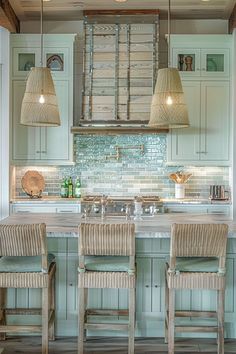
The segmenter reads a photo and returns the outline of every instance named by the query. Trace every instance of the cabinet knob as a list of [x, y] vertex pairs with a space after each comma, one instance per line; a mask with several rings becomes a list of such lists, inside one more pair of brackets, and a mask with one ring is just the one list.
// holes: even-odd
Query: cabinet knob
[[200, 68], [196, 68], [196, 71], [200, 71]]
[[202, 71], [206, 71], [206, 68], [202, 68]]
[[43, 153], [45, 154], [47, 152], [44, 150], [40, 152]]
[[145, 285], [146, 288], [149, 288], [149, 285]]
[[154, 285], [155, 289], [156, 288], [160, 287], [160, 285]]
[[36, 151], [36, 153], [41, 153], [41, 151]]

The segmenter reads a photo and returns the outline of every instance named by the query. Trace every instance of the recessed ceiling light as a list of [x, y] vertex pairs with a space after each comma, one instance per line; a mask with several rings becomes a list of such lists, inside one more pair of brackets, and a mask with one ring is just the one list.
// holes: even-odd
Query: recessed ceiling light
[[203, 2], [210, 2], [212, 0], [200, 0]]
[[127, 2], [127, 0], [114, 0], [117, 2]]

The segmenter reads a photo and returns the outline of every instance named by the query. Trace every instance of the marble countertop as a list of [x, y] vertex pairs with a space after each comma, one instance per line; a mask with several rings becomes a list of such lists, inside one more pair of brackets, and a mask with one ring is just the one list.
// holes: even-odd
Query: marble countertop
[[[182, 213], [180, 214], [159, 214], [152, 217], [148, 216], [144, 216], [142, 220], [138, 221], [126, 221], [124, 217], [107, 217], [103, 220], [99, 217], [88, 218], [86, 221], [93, 223], [118, 223], [135, 222], [136, 237], [140, 238], [165, 238], [170, 237], [171, 224], [176, 223], [225, 223], [229, 225], [229, 237], [236, 238], [236, 220], [233, 220], [229, 217], [219, 214], [210, 215], [212, 214], [194, 214]], [[48, 236], [55, 237], [77, 237], [78, 227], [79, 223], [85, 221], [79, 213], [64, 214], [50, 213], [41, 213], [23, 214], [17, 213], [19, 214], [14, 214], [0, 221], [0, 224], [5, 224], [46, 223]]]
[[[77, 204], [81, 203], [82, 199], [83, 198], [62, 198], [59, 196], [44, 196], [41, 198], [30, 198], [26, 196], [24, 197], [18, 197], [12, 198], [10, 202], [13, 204], [20, 204], [24, 203], [28, 204], [32, 203], [39, 204], [50, 204], [54, 203], [59, 204]], [[174, 204], [181, 205], [185, 204], [190, 205], [230, 205], [231, 201], [230, 200], [220, 201], [213, 201], [213, 203], [210, 199], [204, 198], [185, 198], [181, 199], [171, 198], [161, 198], [161, 203], [162, 201], [164, 205], [169, 204]]]
[[41, 198], [31, 198], [26, 196], [24, 197], [20, 197], [12, 198], [10, 202], [12, 204], [23, 204], [21, 203], [28, 204], [32, 204], [30, 203], [37, 204], [55, 204], [53, 203], [60, 204], [80, 204], [81, 202], [81, 198], [62, 198], [59, 196], [44, 196]]

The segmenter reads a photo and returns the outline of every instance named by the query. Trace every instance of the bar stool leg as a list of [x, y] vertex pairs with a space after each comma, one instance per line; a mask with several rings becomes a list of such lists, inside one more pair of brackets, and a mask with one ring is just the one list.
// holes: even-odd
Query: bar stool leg
[[174, 330], [175, 324], [174, 326], [175, 314], [175, 289], [169, 289], [169, 309], [168, 328], [168, 354], [174, 354]]
[[52, 323], [50, 323], [49, 330], [49, 340], [54, 341], [55, 339], [55, 273], [51, 280], [49, 287], [49, 297], [50, 309], [50, 313], [53, 312], [52, 314], [53, 318]]
[[42, 354], [48, 354], [48, 336], [49, 330], [48, 332], [49, 313], [49, 290], [46, 286], [46, 288], [42, 288]]
[[[0, 288], [0, 325], [6, 325], [6, 317], [5, 313], [6, 299], [7, 289], [5, 288]], [[0, 333], [0, 339], [1, 341], [6, 339], [6, 333]]]
[[217, 297], [218, 315], [218, 354], [224, 354], [224, 311], [225, 295], [225, 291], [223, 290], [218, 290], [217, 293]]
[[78, 354], [83, 354], [84, 338], [84, 328], [85, 310], [85, 289], [83, 288], [79, 288], [79, 294], [78, 298], [79, 302], [79, 309], [78, 328], [79, 332], [78, 339]]
[[165, 343], [168, 343], [168, 320], [169, 304], [169, 291], [167, 281], [167, 276], [166, 274], [165, 281], [165, 337], [164, 339]]
[[135, 328], [135, 290], [136, 289], [133, 288], [129, 289], [129, 337], [128, 350], [128, 354], [134, 354], [134, 346]]
[[[85, 305], [84, 312], [85, 310], [84, 320], [86, 324], [87, 322], [87, 314], [86, 309], [87, 311], [88, 295], [88, 290], [86, 287], [84, 290], [85, 294], [84, 295], [84, 305], [85, 303], [84, 307]], [[86, 342], [87, 338], [87, 331], [88, 330], [84, 329], [84, 342]]]

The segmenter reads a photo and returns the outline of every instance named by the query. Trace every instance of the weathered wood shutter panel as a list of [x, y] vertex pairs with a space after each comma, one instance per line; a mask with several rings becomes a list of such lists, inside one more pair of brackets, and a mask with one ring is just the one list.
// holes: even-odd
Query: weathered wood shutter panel
[[155, 85], [158, 67], [159, 19], [157, 14], [155, 21], [151, 23], [132, 24], [128, 23], [104, 24], [85, 23], [84, 70], [84, 92], [81, 124], [90, 122], [95, 124], [103, 123], [107, 124], [134, 123], [145, 123], [149, 120], [151, 101], [153, 92]]

